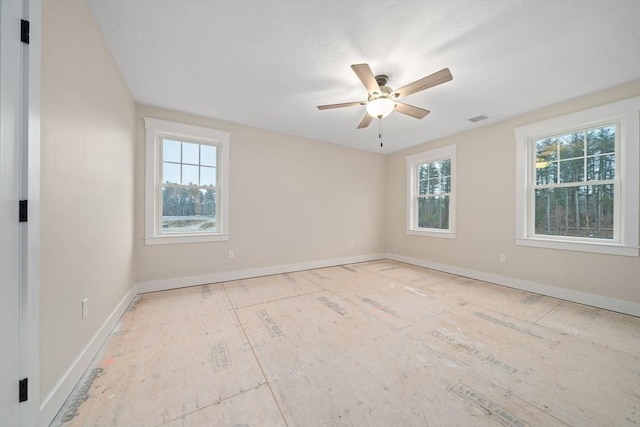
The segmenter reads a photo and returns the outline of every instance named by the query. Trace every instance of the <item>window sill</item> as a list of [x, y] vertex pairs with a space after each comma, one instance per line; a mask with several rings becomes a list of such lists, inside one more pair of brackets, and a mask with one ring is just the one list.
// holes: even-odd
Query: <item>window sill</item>
[[429, 237], [443, 238], [454, 239], [456, 238], [456, 234], [448, 231], [433, 231], [419, 230], [411, 229], [406, 231], [407, 235], [412, 235], [416, 236]]
[[539, 238], [516, 238], [516, 245], [521, 246], [526, 246], [543, 248], [595, 253], [626, 256], [637, 257], [640, 252], [639, 248], [629, 247], [618, 244], [611, 243], [589, 242], [573, 242]]
[[196, 235], [189, 235], [183, 234], [181, 235], [171, 235], [161, 236], [145, 237], [145, 245], [179, 244], [188, 243], [199, 243], [219, 241], [229, 241], [229, 234], [218, 234]]

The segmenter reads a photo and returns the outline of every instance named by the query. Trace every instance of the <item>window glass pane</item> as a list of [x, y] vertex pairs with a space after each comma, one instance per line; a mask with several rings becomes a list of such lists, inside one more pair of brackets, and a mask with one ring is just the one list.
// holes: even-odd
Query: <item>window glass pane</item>
[[180, 164], [163, 162], [162, 183], [167, 183], [180, 184]]
[[216, 190], [214, 189], [208, 189], [200, 191], [203, 192], [203, 206], [202, 215], [204, 215], [215, 218], [216, 214], [216, 203], [217, 205]]
[[209, 145], [204, 145], [204, 144], [200, 146], [201, 152], [200, 164], [207, 166], [216, 166], [217, 147]]
[[417, 214], [419, 228], [449, 229], [449, 196], [436, 196], [434, 197], [422, 197], [418, 198], [418, 210]]
[[536, 164], [536, 184], [538, 185], [553, 184], [557, 183], [558, 162], [540, 162]]
[[445, 193], [450, 193], [451, 191], [451, 177], [449, 176], [443, 177], [441, 184], [442, 192]]
[[426, 164], [421, 164], [418, 169], [418, 179], [421, 180], [426, 180], [428, 177], [428, 172], [429, 170], [428, 163], [424, 163]]
[[166, 234], [175, 233], [192, 233], [216, 232], [216, 203], [215, 190], [211, 189], [203, 190], [188, 188], [162, 187], [162, 228], [161, 232]]
[[541, 235], [550, 235], [609, 239], [613, 239], [614, 193], [614, 186], [610, 184], [602, 185], [582, 186], [546, 189], [535, 189], [535, 233]]
[[566, 159], [580, 157], [584, 157], [584, 152], [585, 132], [579, 132], [571, 134], [562, 136], [558, 138], [559, 143], [559, 147], [560, 159]]
[[451, 174], [451, 159], [441, 160], [440, 165], [441, 167], [440, 172], [442, 176], [450, 176]]
[[615, 154], [610, 154], [608, 155], [596, 156], [587, 158], [587, 180], [606, 180], [615, 178]]
[[575, 182], [584, 181], [584, 158], [578, 158], [578, 159], [563, 161], [559, 162], [560, 172], [560, 182], [562, 183]]
[[182, 162], [185, 163], [195, 164], [199, 164], [199, 150], [200, 144], [184, 142], [182, 145]]
[[587, 154], [590, 155], [612, 153], [615, 151], [615, 125], [609, 125], [604, 127], [588, 131], [587, 136]]
[[200, 168], [200, 186], [211, 186], [216, 185], [216, 168], [210, 167], [204, 167], [204, 166]]
[[428, 175], [430, 179], [439, 177], [441, 167], [440, 162], [431, 162], [426, 165], [428, 170]]
[[428, 194], [428, 187], [429, 181], [427, 180], [423, 180], [419, 182], [418, 187], [418, 194], [421, 195]]
[[429, 182], [429, 194], [439, 194], [443, 193], [442, 186], [442, 182], [440, 179], [436, 178], [434, 179], [430, 179]]
[[536, 142], [536, 162], [547, 162], [557, 160], [557, 138], [547, 138], [549, 139], [540, 140]]
[[163, 161], [167, 161], [179, 163], [181, 162], [181, 142], [173, 140], [167, 139], [162, 140], [163, 145], [162, 150]]
[[190, 165], [182, 165], [182, 185], [199, 185], [199, 167]]

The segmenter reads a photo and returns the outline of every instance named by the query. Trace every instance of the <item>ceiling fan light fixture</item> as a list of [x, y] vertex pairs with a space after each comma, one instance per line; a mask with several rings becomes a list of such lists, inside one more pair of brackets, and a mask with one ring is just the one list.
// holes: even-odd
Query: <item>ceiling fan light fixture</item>
[[377, 98], [370, 101], [366, 104], [366, 109], [367, 113], [373, 117], [381, 119], [387, 116], [392, 112], [395, 107], [395, 102], [389, 98], [381, 97], [382, 98]]

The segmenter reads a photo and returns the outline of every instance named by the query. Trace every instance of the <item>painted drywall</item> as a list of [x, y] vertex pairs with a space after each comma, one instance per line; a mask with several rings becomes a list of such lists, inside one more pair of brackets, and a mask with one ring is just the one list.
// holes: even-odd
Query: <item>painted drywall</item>
[[[40, 331], [41, 398], [46, 399], [117, 305], [133, 286], [133, 178], [135, 104], [86, 6], [84, 1], [44, 0], [43, 6], [42, 43], [41, 236]], [[84, 298], [89, 298], [88, 318], [82, 319], [81, 303]]]
[[[508, 120], [444, 138], [390, 155], [387, 159], [387, 207], [386, 248], [388, 252], [421, 260], [524, 280], [536, 283], [640, 303], [640, 258], [515, 246], [515, 145], [514, 128], [532, 123], [638, 95], [640, 91], [640, 82], [635, 82], [595, 94], [555, 105]], [[429, 149], [455, 143], [457, 148], [457, 239], [446, 239], [406, 235], [406, 203], [407, 197], [405, 156]], [[506, 263], [499, 262], [500, 253], [506, 254]]]
[[[146, 106], [137, 106], [135, 240], [136, 281], [140, 283], [176, 278], [369, 254], [384, 252], [385, 194], [386, 161], [383, 155], [343, 147]], [[230, 241], [169, 245], [144, 245], [144, 151], [145, 141], [144, 116], [213, 128], [231, 132], [230, 151]], [[228, 258], [228, 250], [234, 250], [234, 259]]]

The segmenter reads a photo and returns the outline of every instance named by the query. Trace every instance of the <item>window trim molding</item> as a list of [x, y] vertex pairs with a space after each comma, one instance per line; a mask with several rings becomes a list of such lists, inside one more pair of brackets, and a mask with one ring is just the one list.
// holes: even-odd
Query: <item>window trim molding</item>
[[[145, 117], [146, 142], [145, 153], [145, 244], [149, 245], [223, 241], [229, 240], [229, 152], [230, 132], [176, 122]], [[174, 137], [215, 144], [219, 147], [219, 179], [216, 197], [218, 198], [221, 208], [219, 212], [219, 230], [214, 233], [163, 235], [157, 233], [160, 206], [158, 186], [158, 180], [160, 172], [160, 141], [162, 137]]]
[[[457, 237], [456, 230], [456, 176], [457, 172], [456, 155], [456, 143], [407, 156], [406, 157], [407, 174], [406, 235], [454, 239]], [[441, 160], [444, 159], [451, 159], [451, 191], [449, 194], [449, 229], [422, 228], [414, 227], [416, 211], [416, 201], [414, 197], [414, 190], [416, 186], [416, 166], [419, 164]]]
[[[634, 97], [520, 127], [514, 129], [516, 144], [516, 204], [515, 208], [516, 218], [515, 245], [627, 256], [639, 256], [639, 177], [638, 166], [640, 159], [638, 144], [640, 133], [640, 97]], [[618, 240], [598, 239], [590, 240], [560, 236], [547, 236], [533, 235], [530, 230], [532, 211], [530, 204], [533, 157], [532, 141], [545, 137], [587, 128], [604, 123], [615, 123], [619, 125], [618, 143], [616, 156], [619, 160], [616, 182], [620, 196], [616, 206], [620, 210], [615, 213], [619, 232]]]

